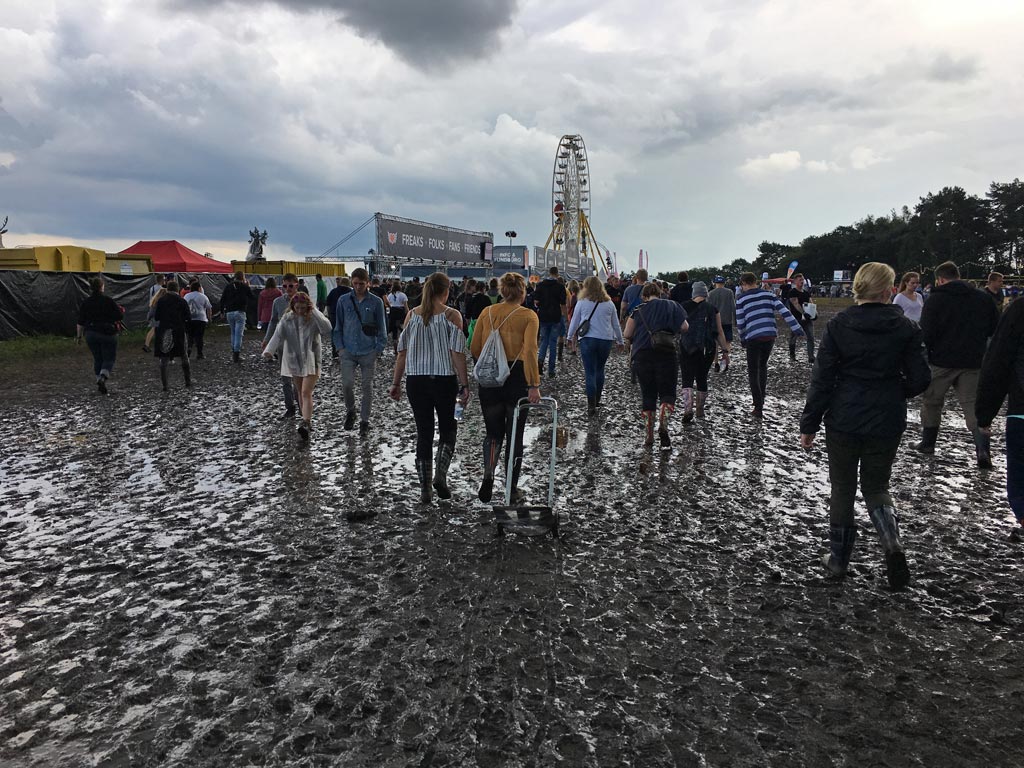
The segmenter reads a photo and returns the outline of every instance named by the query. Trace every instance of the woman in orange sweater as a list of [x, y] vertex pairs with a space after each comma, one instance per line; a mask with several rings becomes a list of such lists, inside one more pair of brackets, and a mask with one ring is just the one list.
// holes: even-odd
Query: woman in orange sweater
[[[501, 387], [479, 387], [479, 397], [486, 430], [483, 450], [484, 474], [478, 493], [479, 500], [489, 502], [492, 496], [494, 472], [504, 440], [507, 456], [512, 444], [512, 422], [516, 406], [521, 398], [527, 397], [531, 403], [540, 402], [538, 358], [538, 345], [539, 321], [536, 313], [521, 306], [527, 292], [523, 275], [509, 272], [500, 278], [499, 287], [502, 301], [483, 310], [476, 323], [471, 348], [474, 358], [478, 358], [493, 329], [498, 330], [510, 368], [510, 374]], [[524, 496], [517, 486], [522, 461], [525, 420], [520, 418], [515, 439], [515, 456], [511, 481], [512, 487], [512, 503], [521, 504]]]

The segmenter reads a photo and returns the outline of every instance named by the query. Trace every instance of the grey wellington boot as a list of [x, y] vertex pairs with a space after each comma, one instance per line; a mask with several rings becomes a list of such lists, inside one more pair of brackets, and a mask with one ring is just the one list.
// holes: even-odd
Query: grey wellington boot
[[902, 589], [910, 582], [910, 574], [899, 533], [898, 517], [894, 508], [887, 506], [881, 506], [869, 511], [869, 516], [877, 531], [884, 551], [888, 582], [892, 589]]

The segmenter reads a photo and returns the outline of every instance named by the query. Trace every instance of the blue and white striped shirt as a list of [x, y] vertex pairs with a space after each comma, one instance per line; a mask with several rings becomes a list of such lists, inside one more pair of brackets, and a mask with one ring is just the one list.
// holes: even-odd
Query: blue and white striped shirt
[[777, 332], [775, 313], [779, 313], [795, 334], [800, 335], [804, 333], [799, 323], [789, 309], [772, 292], [762, 289], [756, 288], [741, 293], [736, 301], [736, 321], [740, 339], [744, 341], [759, 338], [776, 338]]

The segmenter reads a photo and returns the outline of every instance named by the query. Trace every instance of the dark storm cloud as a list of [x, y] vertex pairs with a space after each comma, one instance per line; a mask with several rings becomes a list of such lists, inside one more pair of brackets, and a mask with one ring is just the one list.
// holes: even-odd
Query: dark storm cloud
[[[380, 42], [414, 66], [430, 68], [461, 60], [484, 58], [496, 46], [498, 33], [510, 24], [519, 0], [267, 0], [279, 6], [303, 12], [322, 11], [337, 13], [340, 22], [350, 27], [363, 37]], [[170, 7], [180, 9], [200, 9], [231, 5], [242, 5], [235, 0], [166, 0]]]

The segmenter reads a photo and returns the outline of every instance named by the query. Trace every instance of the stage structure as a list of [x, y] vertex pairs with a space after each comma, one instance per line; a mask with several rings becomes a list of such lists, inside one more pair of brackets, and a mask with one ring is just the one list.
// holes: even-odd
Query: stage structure
[[[392, 277], [404, 275], [403, 267], [410, 267], [404, 272], [445, 271], [454, 268], [469, 270], [492, 270], [494, 263], [493, 233], [467, 230], [410, 219], [377, 212], [349, 234], [318, 257], [312, 257], [310, 261], [344, 260], [349, 261], [364, 260], [372, 276]], [[374, 228], [375, 247], [370, 249], [365, 256], [361, 255], [354, 258], [343, 258], [340, 254], [341, 248], [371, 224]]]
[[544, 255], [545, 263], [552, 262], [571, 275], [597, 274], [607, 277], [609, 270], [590, 225], [590, 172], [584, 140], [579, 134], [562, 136], [556, 152], [552, 178], [552, 195], [551, 199], [552, 227], [544, 246], [534, 252], [539, 256]]

